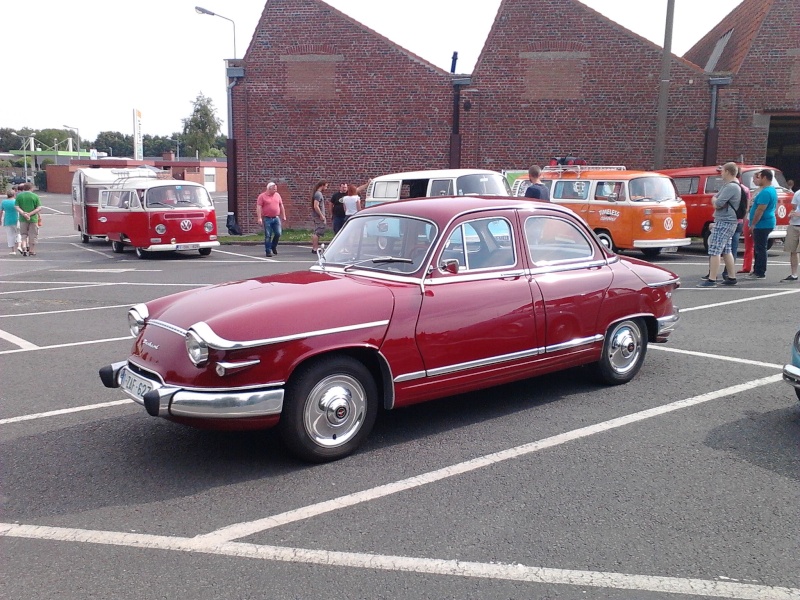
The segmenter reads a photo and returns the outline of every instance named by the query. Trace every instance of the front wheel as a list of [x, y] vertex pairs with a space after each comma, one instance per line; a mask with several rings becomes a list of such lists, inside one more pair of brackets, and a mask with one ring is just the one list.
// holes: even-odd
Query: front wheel
[[374, 379], [368, 369], [360, 362], [348, 356], [330, 356], [309, 363], [301, 367], [287, 385], [285, 402], [279, 426], [282, 439], [292, 453], [302, 459], [313, 462], [325, 462], [340, 459], [352, 453], [363, 441], [372, 429], [377, 415], [378, 395]]
[[603, 230], [596, 230], [595, 232], [597, 236], [600, 241], [607, 249], [612, 251], [616, 251], [612, 236], [609, 231]]
[[642, 366], [647, 351], [647, 339], [646, 330], [641, 319], [627, 319], [611, 326], [607, 332], [600, 360], [596, 364], [596, 372], [601, 382], [610, 385], [617, 385], [625, 383], [633, 379]]
[[207, 256], [211, 254], [212, 249], [210, 248], [200, 248], [199, 250], [199, 254], [202, 256]]
[[645, 257], [649, 259], [658, 257], [661, 253], [662, 249], [660, 248], [643, 248], [641, 251]]
[[140, 259], [144, 259], [148, 258], [148, 252], [142, 248], [140, 247], [136, 247], [135, 249], [136, 257]]

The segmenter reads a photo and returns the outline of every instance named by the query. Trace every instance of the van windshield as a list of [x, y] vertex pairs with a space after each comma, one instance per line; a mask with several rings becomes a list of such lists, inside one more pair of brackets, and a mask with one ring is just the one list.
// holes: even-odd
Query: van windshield
[[487, 195], [510, 196], [511, 190], [507, 181], [500, 173], [491, 173], [489, 174], [471, 174], [462, 176], [457, 178], [456, 191], [456, 195], [462, 196], [469, 195]]
[[198, 208], [212, 208], [212, 203], [207, 191], [204, 187], [198, 186], [188, 186], [181, 184], [174, 184], [149, 188], [146, 192], [145, 199], [145, 205], [150, 208], [162, 208], [166, 207], [183, 208], [197, 207]]
[[636, 202], [652, 201], [661, 202], [671, 200], [676, 200], [677, 196], [675, 188], [671, 179], [667, 177], [655, 176], [648, 176], [632, 179], [629, 183], [629, 192], [630, 200]]
[[[772, 187], [788, 189], [788, 184], [782, 172], [778, 170], [772, 169], [773, 175]], [[753, 181], [753, 175], [761, 169], [753, 169], [755, 170], [745, 171], [741, 175], [742, 183], [752, 190], [756, 188], [756, 186]]]

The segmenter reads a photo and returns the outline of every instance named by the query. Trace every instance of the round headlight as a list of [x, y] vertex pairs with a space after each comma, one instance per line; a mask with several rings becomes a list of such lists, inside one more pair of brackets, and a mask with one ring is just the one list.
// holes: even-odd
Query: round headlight
[[185, 341], [186, 348], [190, 359], [195, 366], [201, 366], [208, 361], [208, 346], [204, 340], [199, 335], [190, 329], [186, 334]]
[[650, 220], [648, 219], [649, 220], [644, 220], [641, 225], [643, 230], [646, 232], [650, 232], [652, 229], [652, 224]]
[[155, 228], [156, 233], [160, 235], [162, 235], [167, 232], [166, 231], [166, 226], [163, 224], [158, 224]]
[[688, 222], [686, 218], [685, 218], [681, 220], [681, 225], [682, 229], [686, 229], [688, 225]]
[[128, 313], [128, 321], [130, 332], [133, 337], [138, 337], [139, 334], [144, 327], [149, 314], [145, 305], [141, 304], [131, 308]]
[[209, 222], [206, 222], [204, 225], [204, 229], [207, 233], [211, 233], [213, 229], [213, 223]]

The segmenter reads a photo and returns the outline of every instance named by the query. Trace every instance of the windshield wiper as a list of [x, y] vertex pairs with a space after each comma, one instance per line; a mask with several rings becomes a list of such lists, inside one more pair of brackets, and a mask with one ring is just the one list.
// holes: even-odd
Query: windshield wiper
[[413, 260], [408, 258], [403, 257], [383, 256], [382, 256], [356, 261], [345, 266], [344, 269], [346, 271], [352, 267], [360, 265], [364, 263], [371, 262], [374, 264], [399, 263], [404, 263], [409, 264], [413, 263]]
[[172, 205], [168, 204], [158, 201], [152, 201], [148, 203], [148, 206], [152, 207], [157, 205], [160, 206], [168, 207], [172, 209], [176, 208]]

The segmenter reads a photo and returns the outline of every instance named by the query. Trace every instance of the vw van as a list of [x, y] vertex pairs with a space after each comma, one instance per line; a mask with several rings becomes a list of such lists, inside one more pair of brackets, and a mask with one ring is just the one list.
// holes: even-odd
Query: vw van
[[[688, 219], [687, 236], [702, 237], [704, 245], [707, 249], [714, 209], [710, 200], [719, 190], [723, 183], [720, 165], [661, 170], [660, 172], [673, 178], [677, 189], [687, 206]], [[756, 188], [753, 182], [753, 174], [765, 168], [771, 169], [773, 176], [772, 186], [776, 189], [778, 200], [776, 211], [776, 228], [771, 232], [768, 244], [770, 248], [776, 240], [785, 238], [789, 219], [788, 214], [791, 210], [791, 201], [793, 194], [789, 189], [783, 174], [780, 170], [770, 167], [751, 165], [740, 165], [742, 183], [751, 190], [751, 198]]]
[[[652, 258], [663, 252], [676, 252], [679, 247], [691, 244], [691, 239], [686, 236], [687, 220], [686, 205], [678, 195], [671, 179], [659, 173], [628, 170], [623, 166], [558, 166], [543, 168], [541, 181], [550, 188], [551, 201], [568, 207], [584, 218], [607, 248], [614, 250], [639, 250], [647, 257]], [[526, 188], [526, 175], [519, 178], [514, 184], [518, 195], [524, 196]]]
[[133, 247], [138, 258], [146, 258], [149, 252], [196, 250], [203, 256], [210, 255], [212, 248], [219, 246], [213, 202], [204, 186], [198, 183], [162, 178], [156, 172], [143, 168], [121, 169], [93, 168], [81, 168], [74, 173], [72, 187], [72, 207], [74, 228], [79, 232], [83, 243], [89, 243], [92, 237], [110, 240], [113, 252], [122, 253], [127, 245]]
[[385, 175], [374, 178], [367, 188], [365, 206], [369, 207], [377, 204], [409, 198], [445, 196], [493, 195], [502, 196], [511, 196], [511, 191], [508, 183], [502, 174], [491, 170], [463, 169], [448, 169], [446, 170], [431, 170], [408, 172]]

